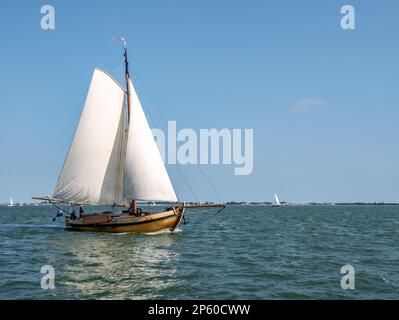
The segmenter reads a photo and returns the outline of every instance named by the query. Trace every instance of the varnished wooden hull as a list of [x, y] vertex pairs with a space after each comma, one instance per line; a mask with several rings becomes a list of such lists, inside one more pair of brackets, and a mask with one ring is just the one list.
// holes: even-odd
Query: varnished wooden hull
[[184, 213], [184, 209], [175, 209], [164, 212], [138, 217], [131, 215], [114, 216], [109, 222], [101, 223], [84, 223], [82, 218], [72, 221], [66, 220], [66, 226], [67, 230], [76, 231], [90, 231], [99, 232], [122, 233], [128, 232], [137, 233], [147, 233], [156, 232], [164, 230], [168, 230], [173, 231], [179, 225]]

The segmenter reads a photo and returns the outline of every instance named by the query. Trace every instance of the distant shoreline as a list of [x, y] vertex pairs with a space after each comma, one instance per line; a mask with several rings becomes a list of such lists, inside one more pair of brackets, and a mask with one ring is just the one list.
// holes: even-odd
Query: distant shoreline
[[[360, 206], [358, 205], [371, 206], [378, 206], [389, 205], [394, 206], [399, 205], [399, 203], [392, 202], [345, 202], [329, 203], [317, 202], [301, 203], [297, 203], [281, 202], [282, 206], [346, 206], [355, 205]], [[270, 202], [240, 202], [230, 201], [225, 203], [226, 206], [252, 206], [256, 205], [263, 206], [270, 206], [273, 204]], [[13, 207], [34, 206], [52, 206], [48, 203], [44, 203], [40, 202], [41, 203], [17, 203], [13, 205]], [[156, 206], [163, 205], [170, 205], [170, 203], [157, 202]], [[139, 205], [149, 206], [153, 205], [151, 203], [143, 202]], [[8, 207], [8, 203], [0, 203], [0, 207]], [[200, 202], [203, 204], [211, 204], [214, 202]], [[186, 202], [189, 204], [198, 204], [198, 202]]]
[[[347, 205], [371, 205], [375, 206], [386, 205], [399, 205], [399, 203], [381, 202], [349, 202], [327, 203], [318, 202], [300, 203], [293, 203], [281, 202], [282, 205], [289, 206], [337, 206], [342, 205], [340, 206]], [[270, 202], [227, 202], [226, 205], [272, 205], [272, 203]]]

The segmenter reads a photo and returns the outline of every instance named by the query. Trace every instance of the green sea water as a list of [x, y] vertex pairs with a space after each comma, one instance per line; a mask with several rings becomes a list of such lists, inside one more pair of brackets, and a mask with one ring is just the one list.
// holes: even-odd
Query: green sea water
[[[395, 299], [399, 298], [399, 206], [287, 206], [276, 208], [269, 206], [237, 206], [228, 207], [217, 215], [213, 213], [196, 213], [193, 209], [187, 215], [187, 224], [181, 225], [177, 231], [154, 234], [114, 234], [64, 231], [62, 219], [51, 223], [55, 210], [51, 207], [0, 207], [0, 299]], [[43, 276], [40, 272], [42, 265], [52, 265], [55, 271], [55, 289], [42, 290], [40, 283]], [[341, 266], [351, 264], [355, 271], [355, 290], [341, 288]]]

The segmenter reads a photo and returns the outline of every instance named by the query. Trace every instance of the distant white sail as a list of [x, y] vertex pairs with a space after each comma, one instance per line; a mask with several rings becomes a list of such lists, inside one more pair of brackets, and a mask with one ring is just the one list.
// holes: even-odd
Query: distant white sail
[[177, 201], [176, 195], [165, 167], [142, 108], [141, 104], [130, 79], [129, 84], [131, 108], [130, 120], [126, 153], [126, 160], [124, 174], [124, 198], [149, 201]]
[[9, 206], [11, 207], [14, 206], [13, 200], [11, 196], [10, 198], [10, 201], [8, 205]]
[[54, 191], [53, 198], [68, 203], [97, 204], [123, 204], [123, 178], [124, 152], [126, 140], [125, 135], [125, 129], [124, 90], [109, 74], [97, 68], [93, 74], [88, 94], [83, 111], [68, 154]]
[[281, 204], [279, 201], [277, 194], [275, 193], [272, 201], [272, 205], [275, 206], [280, 206]]

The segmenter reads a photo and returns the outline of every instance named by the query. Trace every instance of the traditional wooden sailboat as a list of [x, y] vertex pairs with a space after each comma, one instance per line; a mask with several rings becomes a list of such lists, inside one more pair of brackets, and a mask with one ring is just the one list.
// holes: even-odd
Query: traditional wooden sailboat
[[[66, 228], [70, 230], [83, 231], [128, 232], [154, 232], [166, 229], [173, 230], [179, 225], [187, 208], [204, 207], [224, 207], [224, 204], [186, 205], [178, 202], [175, 192], [155, 142], [139, 99], [130, 78], [127, 50], [125, 42], [124, 51], [126, 89], [120, 85], [113, 77], [103, 70], [96, 68], [93, 74], [87, 97], [78, 126], [52, 197], [36, 197], [32, 199], [49, 201], [54, 204], [85, 205], [108, 205], [114, 207], [125, 207], [121, 214], [117, 214], [114, 210], [105, 212], [76, 216], [69, 214], [65, 215]], [[174, 203], [163, 212], [159, 213], [146, 212], [137, 206], [137, 201], [153, 202], [157, 201]]]

